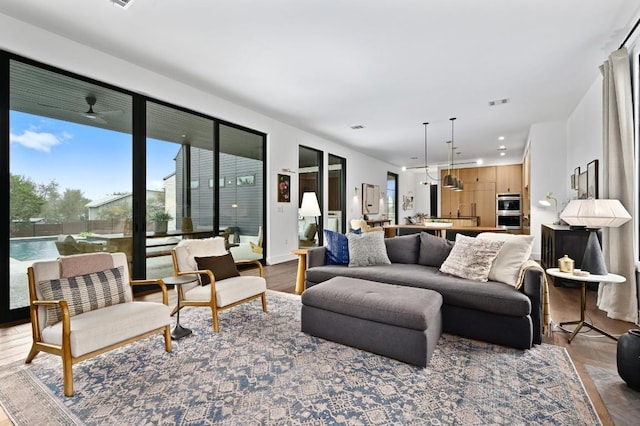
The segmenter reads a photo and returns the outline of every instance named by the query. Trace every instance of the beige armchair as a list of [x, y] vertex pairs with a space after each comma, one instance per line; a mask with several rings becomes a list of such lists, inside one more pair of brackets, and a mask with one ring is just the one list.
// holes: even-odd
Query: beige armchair
[[[42, 351], [61, 356], [62, 361], [65, 396], [74, 395], [72, 366], [76, 363], [154, 334], [163, 334], [166, 352], [172, 351], [170, 328], [171, 318], [166, 287], [161, 280], [142, 280], [130, 281], [126, 255], [122, 253], [92, 253], [61, 257], [56, 260], [34, 262], [28, 269], [28, 278], [31, 322], [33, 342], [25, 363], [29, 363]], [[158, 284], [162, 292], [162, 303], [150, 302], [138, 302], [133, 300], [132, 285]]]
[[[220, 237], [215, 238], [184, 240], [172, 249], [172, 256], [175, 276], [197, 274], [200, 282], [178, 286], [180, 304], [174, 308], [172, 314], [186, 306], [194, 306], [207, 307], [211, 309], [214, 332], [219, 332], [219, 325], [218, 312], [258, 298], [261, 299], [263, 312], [267, 312], [266, 291], [266, 284], [262, 265], [258, 260], [230, 261], [232, 265], [243, 266], [243, 271], [254, 269], [259, 269], [259, 276], [251, 275], [240, 275], [235, 266], [231, 272], [228, 263], [224, 262], [224, 256], [231, 256], [225, 249], [224, 238]], [[198, 261], [202, 264], [205, 259], [208, 264], [220, 264], [219, 268], [204, 269], [198, 266]]]

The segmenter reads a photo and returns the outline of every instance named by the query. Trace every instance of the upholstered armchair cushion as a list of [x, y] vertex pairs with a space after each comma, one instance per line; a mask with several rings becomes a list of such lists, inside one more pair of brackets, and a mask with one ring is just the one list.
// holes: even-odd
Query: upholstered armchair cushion
[[[266, 281], [263, 277], [244, 275], [243, 276], [233, 277], [220, 281], [215, 281], [216, 295], [216, 306], [222, 307], [266, 291]], [[185, 299], [192, 301], [209, 301], [211, 298], [211, 290], [209, 285], [205, 286], [196, 286], [185, 292]]]
[[[170, 322], [171, 307], [160, 303], [140, 302], [127, 302], [87, 312], [74, 316], [71, 323], [70, 343], [72, 356], [77, 357], [126, 340], [142, 334], [148, 331], [165, 326]], [[58, 322], [41, 330], [42, 342], [57, 345], [62, 345], [62, 322]]]
[[184, 271], [192, 271], [197, 270], [197, 264], [194, 257], [222, 256], [228, 253], [225, 247], [224, 237], [214, 237], [212, 238], [183, 240], [175, 246], [176, 259], [178, 263], [179, 270]]

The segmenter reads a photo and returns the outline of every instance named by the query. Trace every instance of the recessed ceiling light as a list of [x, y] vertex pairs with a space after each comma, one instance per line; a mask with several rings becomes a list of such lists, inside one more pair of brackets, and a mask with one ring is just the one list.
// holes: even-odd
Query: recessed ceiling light
[[403, 172], [407, 170], [407, 167], [406, 166], [402, 166], [401, 170], [403, 171]]
[[504, 152], [500, 152], [500, 156], [504, 156], [507, 154]]
[[357, 130], [364, 129], [365, 126], [361, 125], [354, 125], [350, 127], [352, 128], [350, 129]]
[[488, 102], [488, 103], [490, 107], [502, 105], [506, 104], [510, 102], [509, 98], [502, 98], [504, 99], [493, 100]]
[[505, 139], [505, 137], [503, 136], [499, 136], [498, 139], [499, 140], [501, 141]]
[[112, 3], [125, 9], [128, 8], [133, 1], [134, 0], [111, 0]]
[[478, 159], [476, 162], [477, 165], [482, 165], [483, 163], [483, 159]]
[[506, 150], [506, 146], [504, 145], [502, 145], [497, 149], [502, 150]]

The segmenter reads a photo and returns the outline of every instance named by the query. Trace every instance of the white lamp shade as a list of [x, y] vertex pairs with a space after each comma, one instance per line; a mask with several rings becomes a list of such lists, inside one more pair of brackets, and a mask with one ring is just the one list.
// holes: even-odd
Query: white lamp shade
[[629, 221], [631, 217], [619, 200], [611, 199], [582, 199], [578, 200], [571, 200], [559, 217], [570, 225], [577, 226], [586, 226], [587, 228], [618, 227]]
[[546, 207], [550, 207], [551, 205], [550, 201], [547, 199], [541, 199], [543, 200], [539, 200], [539, 204]]
[[311, 216], [316, 217], [321, 216], [321, 212], [317, 198], [315, 192], [304, 192], [301, 207], [299, 212], [300, 216], [305, 217], [309, 217]]

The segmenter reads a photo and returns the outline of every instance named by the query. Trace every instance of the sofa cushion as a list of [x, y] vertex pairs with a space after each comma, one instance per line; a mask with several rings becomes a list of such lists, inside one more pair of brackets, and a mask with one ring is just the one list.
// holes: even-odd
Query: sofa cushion
[[450, 305], [502, 315], [521, 317], [531, 315], [531, 301], [524, 293], [505, 283], [490, 281], [484, 282], [474, 281], [439, 272], [438, 268], [414, 264], [391, 264], [363, 267], [348, 267], [344, 265], [328, 265], [309, 268], [306, 273], [307, 288], [312, 288], [313, 284], [320, 283], [336, 276], [350, 277], [385, 283], [430, 289], [440, 293], [443, 297], [445, 306]]
[[[70, 316], [75, 316], [90, 311], [125, 302], [127, 301], [126, 295], [128, 283], [123, 281], [124, 267], [123, 266], [89, 274], [57, 279], [47, 280], [38, 282], [39, 292], [44, 300], [59, 300], [63, 299], [67, 301]], [[59, 305], [46, 307], [46, 326], [50, 326], [62, 320], [62, 312]]]
[[348, 240], [345, 234], [329, 230], [324, 231], [326, 243], [326, 264], [332, 265], [337, 264], [349, 264], [349, 257]]
[[429, 266], [440, 267], [449, 255], [454, 244], [453, 242], [444, 238], [437, 237], [426, 232], [422, 232], [419, 234], [420, 240], [419, 255], [417, 263], [422, 265]]
[[381, 283], [345, 277], [336, 277], [304, 291], [301, 297], [303, 305], [316, 307], [324, 310], [385, 324], [418, 330], [427, 330], [431, 322], [439, 324], [440, 318], [439, 314], [442, 303], [442, 296], [436, 292], [429, 290]]
[[534, 236], [530, 235], [516, 235], [504, 233], [480, 233], [476, 238], [497, 241], [504, 241], [504, 244], [498, 253], [492, 264], [488, 277], [490, 280], [502, 282], [515, 286], [518, 280], [520, 270], [525, 261], [529, 259], [532, 249]]
[[[222, 280], [233, 277], [236, 277], [240, 275], [238, 271], [237, 267], [231, 254], [228, 254], [220, 256], [196, 257], [195, 258], [198, 270], [210, 270], [214, 275], [216, 281]], [[200, 281], [202, 285], [206, 285], [210, 283], [209, 276], [202, 274], [200, 277]]]
[[449, 255], [440, 268], [441, 272], [472, 280], [487, 282], [491, 266], [493, 261], [504, 244], [504, 241], [496, 241], [480, 239], [457, 234], [455, 243]]
[[350, 233], [347, 235], [349, 251], [349, 266], [365, 266], [387, 264], [391, 263], [388, 257], [384, 240], [384, 232], [367, 232], [362, 234]]
[[413, 234], [411, 235], [401, 236], [390, 238], [385, 238], [385, 243], [388, 257], [391, 263], [415, 264], [418, 263], [418, 257], [420, 249], [420, 238], [418, 234]]

